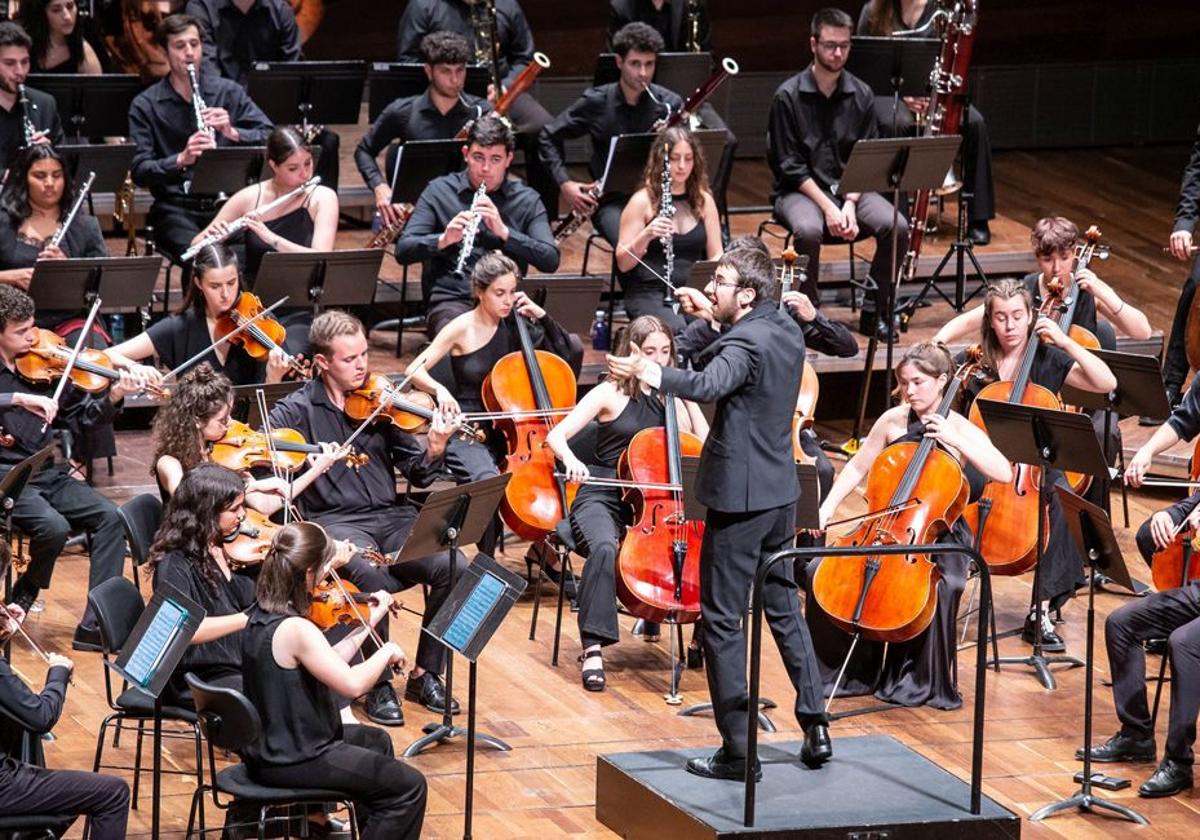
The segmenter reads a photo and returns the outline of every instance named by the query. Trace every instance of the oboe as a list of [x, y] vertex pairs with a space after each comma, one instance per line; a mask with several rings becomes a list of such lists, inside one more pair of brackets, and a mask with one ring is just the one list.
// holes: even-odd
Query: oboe
[[[664, 148], [664, 158], [661, 183], [661, 196], [658, 217], [672, 221], [673, 226], [676, 210], [673, 200], [670, 155], [670, 143], [665, 143]], [[673, 281], [673, 273], [675, 258], [672, 233], [659, 238], [664, 252], [665, 262], [664, 274], [667, 279]], [[672, 291], [668, 289], [665, 296], [665, 300], [668, 305], [677, 305], [677, 301]]]
[[212, 137], [214, 133], [213, 128], [205, 123], [202, 112], [208, 107], [200, 94], [195, 65], [190, 63], [186, 65], [191, 89], [192, 103], [196, 125], [196, 130], [204, 132]]
[[59, 246], [64, 238], [66, 233], [88, 195], [95, 179], [95, 171], [89, 171], [86, 179], [79, 191], [68, 213], [52, 236], [47, 245], [48, 248], [55, 248]]
[[467, 262], [474, 248], [474, 243], [481, 220], [481, 215], [477, 210], [478, 205], [486, 194], [487, 190], [485, 180], [481, 182], [472, 200], [470, 210], [472, 215], [463, 232], [460, 250], [455, 270], [455, 275], [464, 276]]
[[32, 146], [37, 130], [29, 117], [32, 106], [27, 96], [26, 88], [24, 84], [18, 84], [18, 98], [22, 108], [22, 122], [24, 142], [25, 146]]
[[[246, 214], [229, 223], [223, 232], [219, 233], [215, 232], [209, 234], [189, 247], [180, 257], [183, 262], [193, 258], [203, 248], [223, 241], [244, 229], [247, 223], [247, 217], [251, 214]], [[320, 176], [315, 176], [303, 184], [271, 201], [267, 204], [252, 211], [261, 217], [276, 208], [285, 204], [298, 194], [314, 189], [321, 181]]]

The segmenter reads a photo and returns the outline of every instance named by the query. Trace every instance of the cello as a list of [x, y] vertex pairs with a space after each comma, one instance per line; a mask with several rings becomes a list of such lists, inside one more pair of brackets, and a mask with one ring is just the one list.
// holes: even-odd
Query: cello
[[513, 314], [521, 349], [503, 356], [484, 380], [481, 390], [482, 400], [488, 411], [511, 413], [515, 416], [496, 421], [506, 440], [504, 471], [512, 475], [500, 504], [500, 515], [505, 524], [522, 539], [538, 541], [566, 516], [578, 486], [555, 476], [555, 456], [544, 440], [559, 417], [553, 410], [574, 407], [577, 388], [574, 374], [567, 362], [553, 353], [535, 349], [524, 316]]
[[[642, 430], [633, 437], [618, 463], [618, 477], [636, 484], [654, 486], [626, 490], [626, 499], [634, 506], [635, 520], [623, 540], [617, 560], [615, 579], [618, 598], [632, 616], [656, 623], [692, 623], [700, 617], [699, 559], [704, 530], [703, 522], [686, 520], [682, 495], [682, 455], [699, 456], [703, 445], [697, 436], [679, 430], [675, 396], [666, 393], [664, 426]], [[665, 484], [678, 489], [662, 489]]]

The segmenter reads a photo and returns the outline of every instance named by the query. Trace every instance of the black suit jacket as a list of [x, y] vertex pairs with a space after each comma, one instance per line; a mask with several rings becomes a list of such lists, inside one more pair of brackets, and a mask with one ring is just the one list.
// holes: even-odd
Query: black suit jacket
[[804, 336], [799, 326], [770, 301], [761, 302], [707, 348], [704, 355], [708, 358], [702, 372], [663, 368], [661, 389], [687, 399], [718, 403], [715, 418], [702, 452], [696, 491], [698, 500], [708, 507], [726, 513], [757, 511], [794, 503], [800, 493], [791, 446], [791, 429], [804, 357]]

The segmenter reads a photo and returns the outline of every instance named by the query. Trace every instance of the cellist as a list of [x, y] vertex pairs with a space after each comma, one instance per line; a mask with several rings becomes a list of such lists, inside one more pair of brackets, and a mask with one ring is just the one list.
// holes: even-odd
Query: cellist
[[[548, 435], [547, 443], [562, 462], [569, 479], [583, 483], [571, 507], [570, 520], [581, 553], [587, 558], [578, 593], [578, 622], [581, 644], [582, 685], [588, 691], [602, 691], [606, 685], [601, 648], [619, 641], [615, 575], [618, 549], [629, 523], [620, 488], [585, 483], [589, 477], [615, 478], [618, 460], [634, 436], [643, 429], [664, 425], [664, 397], [636, 378], [611, 376], [592, 389]], [[673, 337], [665, 324], [655, 316], [644, 315], [634, 319], [620, 336], [616, 351], [620, 357], [636, 353], [662, 366], [673, 366], [675, 355]], [[676, 399], [680, 430], [696, 435], [703, 442], [709, 425], [695, 402]], [[568, 442], [595, 420], [597, 425], [594, 455], [591, 467], [574, 454]], [[655, 631], [647, 629], [642, 638], [652, 640]]]
[[[859, 450], [843, 468], [819, 509], [822, 526], [833, 520], [845, 498], [864, 480], [885, 447], [898, 442], [930, 438], [962, 464], [975, 497], [986, 480], [1009, 482], [1012, 476], [1011, 466], [983, 431], [956, 412], [937, 413], [954, 370], [953, 360], [944, 346], [925, 341], [908, 349], [895, 367], [901, 404], [889, 409], [876, 420]], [[930, 627], [911, 641], [890, 645], [885, 662], [881, 642], [860, 642], [842, 680], [839, 696], [874, 692], [880, 700], [908, 706], [928, 705], [942, 709], [954, 709], [962, 705], [957, 683], [955, 626], [959, 599], [964, 587], [968, 565], [966, 556], [944, 554], [933, 557], [941, 574], [937, 586], [937, 613]], [[849, 637], [831, 625], [814, 597], [807, 598], [806, 613], [827, 694], [831, 692], [848, 647]], [[971, 531], [960, 517], [943, 541], [961, 545], [972, 545]], [[810, 579], [820, 562], [809, 564]]]

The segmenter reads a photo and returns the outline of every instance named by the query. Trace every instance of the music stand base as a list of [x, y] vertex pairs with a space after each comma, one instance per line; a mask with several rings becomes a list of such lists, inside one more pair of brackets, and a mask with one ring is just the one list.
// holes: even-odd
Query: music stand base
[[1121, 586], [1114, 588], [1108, 588], [1108, 584], [1114, 584], [1114, 580], [1103, 574], [1097, 574], [1094, 583], [1091, 584], [1095, 590], [1109, 594], [1127, 597], [1142, 597], [1151, 591], [1149, 586], [1138, 580], [1133, 580], [1134, 586], [1133, 591], [1128, 590]]
[[1078, 809], [1084, 811], [1091, 811], [1102, 808], [1139, 825], [1150, 825], [1149, 821], [1134, 810], [1096, 796], [1089, 792], [1081, 791], [1067, 799], [1047, 805], [1037, 811], [1029, 817], [1030, 821], [1039, 821], [1064, 811]]
[[[468, 732], [467, 727], [455, 726], [448, 726], [443, 723], [427, 723], [423, 730], [426, 734], [407, 747], [402, 755], [406, 758], [415, 757], [428, 748], [454, 738], [466, 736]], [[474, 736], [475, 743], [482, 743], [502, 751], [511, 751], [512, 747], [502, 740], [489, 734], [476, 732]]]
[[906, 707], [901, 704], [895, 703], [881, 703], [832, 713], [828, 715], [829, 721], [832, 722], [846, 718], [887, 711]]
[[1069, 656], [1045, 656], [1037, 653], [1024, 657], [1002, 657], [998, 659], [988, 659], [987, 666], [1010, 664], [1016, 664], [1025, 665], [1033, 668], [1039, 680], [1047, 690], [1055, 690], [1057, 685], [1049, 666], [1056, 664], [1068, 664], [1072, 667], [1083, 667], [1085, 663], [1075, 657]]
[[[760, 710], [757, 715], [760, 728], [767, 733], [774, 733], [778, 730], [771, 720], [762, 710], [778, 708], [776, 702], [766, 697], [759, 699], [759, 706]], [[677, 716], [695, 716], [712, 710], [713, 703], [699, 703], [687, 707], [677, 712]]]

